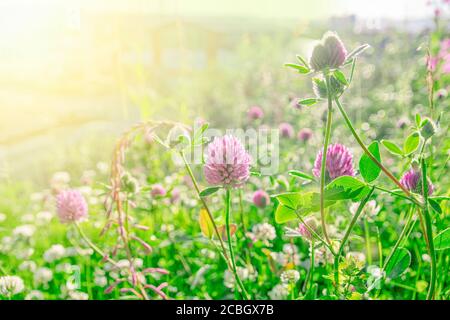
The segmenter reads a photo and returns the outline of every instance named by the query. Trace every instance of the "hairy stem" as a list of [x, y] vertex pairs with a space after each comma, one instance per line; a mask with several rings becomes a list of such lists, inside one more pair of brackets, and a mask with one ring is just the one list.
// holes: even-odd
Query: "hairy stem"
[[343, 108], [338, 98], [336, 98], [335, 101], [349, 129], [359, 145], [363, 150], [366, 155], [382, 170], [386, 176], [396, 184], [414, 203], [421, 207], [422, 205], [410, 192], [407, 188], [403, 186], [395, 176], [375, 158], [367, 148], [353, 126], [353, 125], [347, 114]]
[[201, 192], [195, 177], [187, 161], [183, 151], [180, 151], [180, 156], [181, 156], [186, 169], [190, 177], [199, 198], [209, 217], [214, 229], [214, 231], [220, 243], [223, 255], [229, 268], [231, 269], [231, 264], [228, 255], [226, 251], [225, 246], [216, 224], [210, 210], [203, 197], [201, 197], [200, 192]]
[[331, 242], [328, 235], [327, 230], [325, 218], [325, 196], [324, 194], [325, 190], [326, 166], [327, 152], [330, 139], [331, 135], [332, 117], [332, 97], [330, 85], [330, 79], [329, 75], [326, 75], [327, 94], [328, 102], [327, 117], [322, 156], [321, 168], [320, 183], [320, 205], [321, 223], [325, 240], [330, 244]]
[[117, 262], [112, 259], [102, 250], [97, 246], [89, 239], [81, 228], [78, 223], [75, 223], [76, 228], [78, 232], [82, 238], [88, 245], [90, 247], [98, 254], [104, 259], [105, 259], [112, 264], [116, 266], [117, 266]]
[[421, 160], [422, 178], [422, 186], [423, 196], [424, 200], [423, 211], [425, 222], [425, 227], [427, 235], [429, 252], [431, 259], [431, 269], [430, 284], [429, 289], [427, 295], [427, 300], [434, 299], [435, 294], [436, 280], [437, 276], [436, 259], [436, 253], [435, 253], [433, 237], [431, 216], [428, 209], [428, 190], [427, 169], [424, 157], [423, 156]]
[[324, 240], [316, 231], [307, 224], [297, 211], [295, 212], [297, 216], [297, 217], [300, 221], [307, 229], [311, 234], [314, 237], [321, 242], [324, 246], [328, 248], [330, 252], [334, 255], [336, 255], [335, 251], [334, 250], [331, 245]]
[[[231, 196], [231, 192], [229, 188], [227, 188], [226, 191], [225, 205], [226, 209], [226, 228], [228, 245], [231, 259], [233, 273], [234, 273], [236, 283], [238, 284], [242, 292], [241, 292], [243, 296], [247, 301], [249, 299], [248, 295], [242, 282], [237, 272], [234, 253], [232, 245], [231, 235], [230, 228], [230, 218]], [[235, 289], [236, 291], [236, 287], [235, 285]]]

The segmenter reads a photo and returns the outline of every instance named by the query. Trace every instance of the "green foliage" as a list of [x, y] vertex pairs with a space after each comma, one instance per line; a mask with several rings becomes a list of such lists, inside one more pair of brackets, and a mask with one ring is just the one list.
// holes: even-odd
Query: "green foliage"
[[410, 265], [411, 263], [411, 255], [409, 251], [407, 249], [403, 248], [399, 248], [395, 252], [391, 259], [386, 267], [386, 274], [388, 278], [394, 279], [402, 275]]
[[[365, 181], [369, 183], [377, 179], [380, 174], [381, 170], [369, 157], [369, 156], [364, 153], [361, 157], [359, 162], [359, 166], [360, 172]], [[369, 145], [368, 149], [373, 157], [381, 163], [381, 158], [378, 141], [374, 141]]]

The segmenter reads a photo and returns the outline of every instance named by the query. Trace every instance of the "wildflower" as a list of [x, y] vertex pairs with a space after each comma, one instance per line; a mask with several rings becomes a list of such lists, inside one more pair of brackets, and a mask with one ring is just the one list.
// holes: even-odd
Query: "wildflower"
[[[338, 177], [346, 175], [350, 176], [354, 176], [355, 172], [353, 166], [353, 156], [348, 148], [341, 144], [333, 144], [328, 146], [327, 153], [326, 166], [326, 170], [328, 173], [329, 178], [334, 179]], [[317, 155], [314, 165], [313, 172], [315, 177], [320, 177], [321, 173], [322, 155], [322, 151], [321, 149]]]
[[276, 237], [276, 231], [274, 227], [271, 224], [267, 223], [260, 223], [262, 224], [257, 224], [253, 226], [252, 231], [249, 236], [256, 242], [256, 241], [260, 241], [267, 245], [268, 245], [270, 241], [274, 240]]
[[1, 277], [0, 278], [0, 295], [6, 296], [8, 297], [21, 293], [24, 289], [24, 283], [22, 279], [20, 277], [16, 276], [3, 276]]
[[49, 283], [53, 278], [53, 273], [51, 269], [44, 267], [37, 269], [35, 273], [33, 278], [36, 283], [39, 284], [43, 284], [45, 285]]
[[296, 270], [287, 270], [282, 273], [280, 277], [283, 284], [294, 284], [299, 281], [300, 277], [300, 275], [298, 271]]
[[312, 130], [308, 128], [302, 128], [298, 133], [297, 137], [298, 137], [299, 140], [305, 142], [311, 139], [313, 134]]
[[94, 272], [94, 283], [97, 285], [95, 286], [104, 287], [106, 286], [108, 282], [106, 277], [105, 275], [105, 271], [103, 270], [104, 269], [96, 268]]
[[287, 266], [288, 264], [299, 265], [300, 263], [300, 258], [298, 253], [298, 249], [295, 245], [289, 243], [285, 244], [284, 244], [282, 252], [273, 252], [270, 254], [273, 260], [283, 267]]
[[170, 201], [172, 204], [177, 203], [180, 201], [181, 194], [180, 189], [176, 188], [174, 188], [171, 192], [171, 196]]
[[[242, 281], [255, 281], [258, 275], [257, 271], [251, 267], [239, 267], [239, 265], [236, 269], [237, 272], [239, 277]], [[225, 272], [224, 277], [224, 284], [226, 287], [231, 289], [234, 288], [235, 282], [235, 278], [233, 274], [228, 268]]]
[[[404, 174], [400, 181], [401, 184], [410, 191], [421, 194], [423, 192], [422, 187], [422, 180], [421, 173], [413, 168], [412, 168]], [[428, 185], [428, 195], [432, 194], [434, 190], [434, 186], [433, 185], [429, 179], [427, 179]]]
[[32, 290], [25, 296], [25, 300], [44, 300], [44, 295], [41, 291], [37, 290]]
[[152, 186], [151, 192], [151, 196], [154, 197], [162, 197], [166, 195], [167, 193], [166, 189], [160, 184], [156, 184]]
[[26, 260], [28, 261], [23, 261], [19, 266], [19, 270], [22, 271], [27, 271], [34, 272], [36, 269], [36, 263], [34, 261], [28, 260], [30, 261]]
[[270, 202], [270, 198], [268, 194], [263, 190], [259, 190], [255, 191], [252, 198], [253, 200], [254, 205], [260, 208], [263, 208], [267, 206]]
[[289, 289], [287, 285], [285, 284], [278, 284], [274, 287], [273, 287], [271, 291], [269, 291], [268, 295], [271, 300], [282, 300], [286, 299], [289, 294]]
[[263, 118], [264, 114], [263, 110], [258, 106], [254, 106], [250, 108], [248, 112], [248, 117], [250, 120], [254, 120], [261, 119]]
[[28, 225], [23, 225], [16, 227], [13, 231], [13, 235], [17, 237], [25, 238], [29, 238], [32, 237], [35, 231], [35, 227], [32, 225], [30, 225], [26, 224]]
[[86, 201], [80, 191], [74, 190], [66, 190], [60, 192], [57, 196], [57, 213], [62, 224], [63, 223], [69, 223], [81, 221], [87, 218], [88, 212], [88, 206]]
[[422, 123], [423, 123], [421, 130], [421, 133], [422, 137], [426, 140], [430, 138], [435, 134], [437, 130], [436, 125], [431, 119], [427, 118], [426, 117]]
[[59, 244], [54, 244], [56, 245], [52, 245], [48, 250], [44, 252], [44, 260], [49, 263], [53, 262], [62, 258], [65, 256], [65, 247]]
[[279, 130], [280, 132], [282, 137], [288, 138], [292, 138], [294, 135], [294, 130], [291, 124], [284, 122], [279, 124]]
[[317, 44], [313, 49], [312, 54], [310, 58], [310, 65], [314, 71], [323, 71], [327, 69], [332, 69], [339, 68], [345, 61], [347, 55], [347, 51], [342, 42], [336, 33], [331, 32], [327, 32], [323, 37], [320, 43]]
[[69, 291], [68, 295], [68, 299], [71, 300], [88, 300], [89, 298], [88, 294], [83, 292], [77, 291]]
[[204, 168], [204, 172], [207, 182], [212, 185], [221, 185], [228, 188], [231, 187], [239, 187], [250, 177], [250, 167], [251, 159], [249, 155], [242, 144], [237, 138], [230, 135], [226, 135], [222, 137], [216, 137], [213, 142], [209, 144], [207, 152], [207, 159]]
[[319, 247], [314, 250], [314, 257], [315, 265], [318, 265], [328, 263], [332, 263], [334, 259], [334, 257], [333, 255], [327, 248], [323, 247]]
[[2, 213], [0, 213], [0, 223], [6, 220], [6, 215]]

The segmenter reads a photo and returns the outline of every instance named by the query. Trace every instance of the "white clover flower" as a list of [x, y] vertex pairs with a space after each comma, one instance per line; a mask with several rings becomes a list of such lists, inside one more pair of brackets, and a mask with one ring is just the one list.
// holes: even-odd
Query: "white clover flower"
[[264, 243], [266, 245], [268, 245], [270, 241], [274, 240], [276, 237], [276, 231], [274, 227], [271, 224], [267, 223], [260, 223], [262, 224], [257, 224], [253, 226], [252, 231], [249, 236], [256, 241], [260, 241]]
[[283, 245], [283, 252], [288, 255], [294, 255], [298, 253], [298, 249], [295, 245], [288, 243]]
[[55, 270], [57, 272], [70, 274], [76, 270], [80, 268], [79, 267], [75, 265], [70, 265], [72, 264], [65, 262], [67, 263], [58, 263], [60, 264], [56, 265]]
[[49, 249], [45, 251], [43, 257], [46, 262], [50, 263], [65, 257], [66, 251], [64, 247], [60, 244], [54, 244], [56, 245], [52, 245]]
[[282, 252], [271, 252], [270, 254], [272, 259], [277, 263], [282, 266], [286, 266], [287, 264], [292, 263], [297, 266], [300, 265], [300, 257], [298, 253], [298, 248], [294, 245], [287, 243], [288, 244], [284, 244]]
[[0, 252], [4, 252], [5, 253], [11, 250], [14, 242], [12, 238], [13, 237], [6, 236], [1, 239], [0, 248]]
[[6, 215], [4, 213], [0, 213], [0, 223], [5, 221], [6, 219]]
[[107, 278], [103, 275], [95, 275], [94, 277], [94, 281], [95, 285], [101, 287], [105, 287], [107, 284]]
[[25, 296], [25, 300], [44, 300], [44, 295], [41, 291], [37, 290], [32, 290]]
[[300, 275], [298, 271], [296, 270], [287, 270], [283, 272], [280, 277], [283, 284], [293, 284], [300, 280]]
[[68, 296], [69, 300], [88, 300], [89, 298], [88, 294], [83, 292], [77, 291], [69, 291]]
[[[258, 273], [254, 268], [250, 267], [239, 267], [239, 265], [236, 269], [237, 272], [239, 277], [242, 281], [255, 281], [258, 275]], [[234, 288], [235, 282], [234, 274], [229, 270], [228, 269], [225, 271], [224, 278], [224, 285], [230, 289]]]
[[16, 227], [13, 231], [13, 235], [17, 237], [28, 238], [32, 237], [35, 231], [35, 227], [32, 225], [26, 224]]
[[35, 249], [27, 247], [29, 248], [21, 248], [15, 251], [15, 255], [17, 259], [24, 260], [29, 259], [33, 254]]
[[125, 269], [129, 268], [130, 265], [129, 260], [125, 259], [122, 259], [118, 261], [117, 262], [115, 266], [117, 268], [121, 269]]
[[287, 259], [285, 254], [281, 252], [271, 252], [270, 255], [273, 260], [278, 264], [283, 266], [287, 264]]
[[22, 271], [27, 271], [34, 272], [36, 269], [36, 263], [34, 261], [28, 260], [30, 261], [23, 261], [19, 266], [19, 270]]
[[287, 285], [285, 284], [278, 284], [274, 287], [273, 287], [271, 291], [269, 291], [268, 295], [271, 300], [282, 300], [286, 299], [289, 294], [289, 289]]
[[20, 277], [16, 276], [3, 276], [1, 277], [0, 278], [0, 294], [4, 296], [8, 296], [9, 297], [20, 293], [25, 289], [23, 280]]
[[34, 274], [34, 281], [38, 284], [43, 284], [45, 285], [49, 283], [53, 278], [53, 273], [51, 269], [44, 267], [37, 269], [35, 273]]
[[334, 261], [334, 257], [332, 253], [325, 247], [319, 247], [321, 248], [316, 248], [314, 251], [314, 255], [315, 265], [325, 264], [326, 262], [331, 263]]

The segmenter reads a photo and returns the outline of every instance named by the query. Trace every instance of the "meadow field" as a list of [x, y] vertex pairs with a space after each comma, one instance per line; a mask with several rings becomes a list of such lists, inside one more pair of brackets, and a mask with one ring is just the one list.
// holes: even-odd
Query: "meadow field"
[[[52, 9], [35, 22], [12, 4], [16, 16], [5, 17], [1, 33], [0, 103], [0, 300], [220, 299], [295, 300], [450, 300], [449, 133], [450, 47], [449, 2], [444, 0], [427, 4], [427, 17], [401, 21], [390, 19], [369, 20], [343, 14], [311, 19], [293, 18], [191, 16], [122, 11]], [[12, 34], [18, 24], [17, 19], [28, 20], [29, 30]]]

